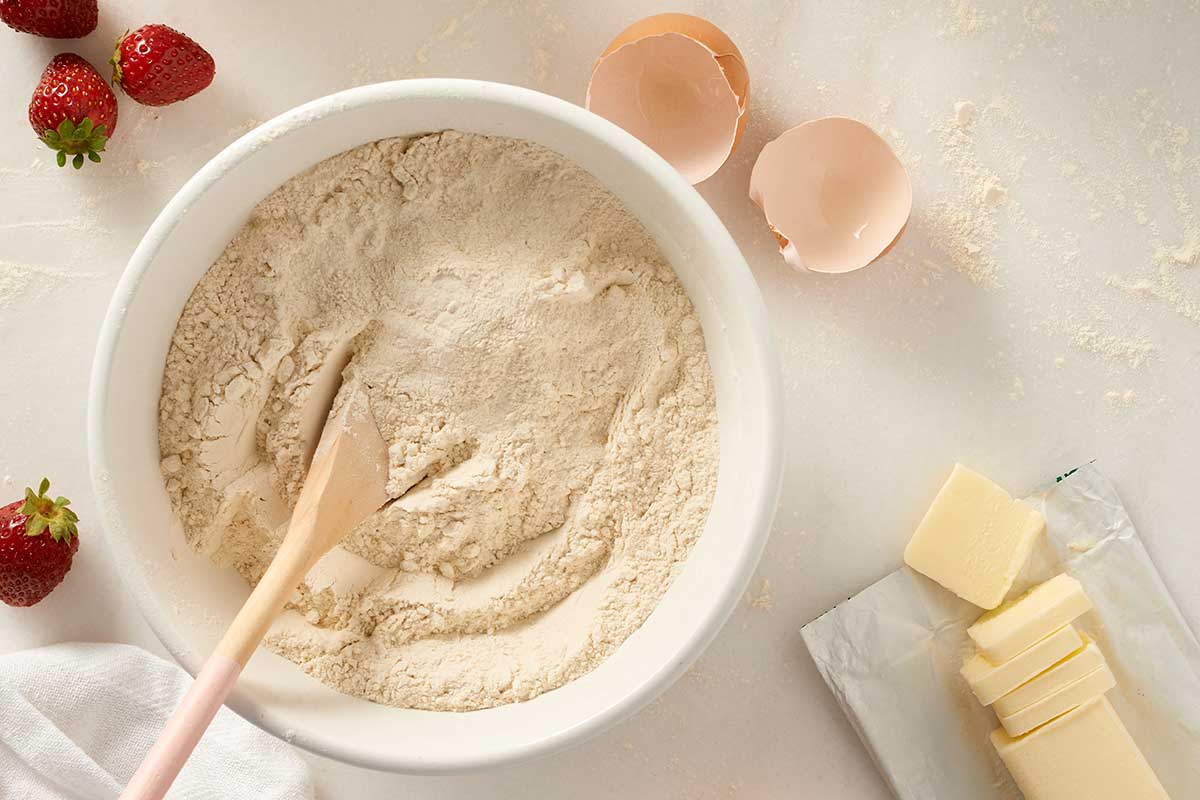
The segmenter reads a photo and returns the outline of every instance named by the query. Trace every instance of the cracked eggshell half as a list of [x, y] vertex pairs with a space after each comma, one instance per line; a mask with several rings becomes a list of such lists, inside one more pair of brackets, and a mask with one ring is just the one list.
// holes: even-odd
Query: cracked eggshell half
[[693, 185], [711, 177], [731, 155], [743, 133], [747, 119], [749, 77], [743, 57], [731, 39], [709, 21], [685, 14], [669, 13], [648, 17], [632, 24], [614, 38], [595, 63], [587, 92], [586, 107], [636, 136], [666, 159]]
[[750, 197], [761, 209], [786, 261], [796, 269], [839, 274], [863, 268], [879, 258], [898, 240], [908, 220], [912, 205], [912, 187], [906, 170], [888, 144], [868, 126], [856, 120], [842, 117], [828, 117], [807, 122], [788, 130], [765, 146], [753, 167], [750, 182]]

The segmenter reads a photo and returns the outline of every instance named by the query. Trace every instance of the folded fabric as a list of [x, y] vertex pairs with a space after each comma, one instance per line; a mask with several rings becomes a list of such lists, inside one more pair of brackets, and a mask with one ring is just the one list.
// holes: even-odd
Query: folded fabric
[[[105, 800], [116, 799], [192, 681], [184, 670], [138, 648], [121, 644], [67, 643], [0, 656], [0, 797], [24, 800]], [[292, 748], [223, 707], [169, 792], [168, 800], [208, 800], [246, 798], [258, 800], [311, 800], [315, 794], [309, 768]]]

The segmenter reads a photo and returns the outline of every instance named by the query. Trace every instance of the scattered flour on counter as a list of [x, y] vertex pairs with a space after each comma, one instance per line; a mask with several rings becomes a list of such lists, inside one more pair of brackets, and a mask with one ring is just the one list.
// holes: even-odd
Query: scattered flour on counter
[[748, 596], [748, 602], [751, 608], [762, 611], [769, 611], [774, 607], [774, 602], [769, 579], [764, 578], [758, 591]]
[[963, 0], [947, 0], [942, 10], [943, 18], [943, 24], [938, 30], [938, 36], [961, 37], [972, 37], [991, 28], [992, 21], [973, 4]]
[[1159, 245], [1154, 249], [1152, 262], [1153, 272], [1143, 271], [1140, 277], [1118, 276], [1109, 276], [1106, 282], [1110, 286], [1134, 296], [1160, 301], [1182, 318], [1200, 324], [1200, 293], [1189, 291], [1186, 281], [1190, 278], [1190, 284], [1197, 285], [1196, 274], [1188, 275], [1189, 269], [1200, 264], [1200, 226], [1191, 217], [1191, 203], [1180, 203], [1179, 213], [1190, 226], [1182, 242], [1171, 246]]
[[341, 379], [364, 387], [389, 450], [389, 502], [313, 568], [268, 639], [269, 646], [342, 692], [393, 705], [436, 710], [469, 710], [529, 699], [595, 668], [645, 620], [676, 575], [704, 526], [715, 486], [718, 448], [713, 387], [699, 321], [676, 277], [640, 224], [586, 172], [548, 150], [522, 141], [445, 132], [411, 140], [383, 140], [331, 158], [284, 185], [264, 201], [195, 289], [181, 316], [168, 357], [160, 409], [161, 470], [190, 545], [255, 582], [278, 547], [322, 423]]
[[251, 117], [239, 124], [227, 129], [225, 135], [228, 140], [232, 141], [247, 133], [263, 123], [255, 117]]
[[1110, 276], [1107, 281], [1108, 285], [1134, 296], [1159, 300], [1181, 317], [1195, 323], [1200, 324], [1200, 296], [1193, 297], [1180, 287], [1177, 278], [1168, 270], [1161, 270], [1154, 278], [1130, 279]]
[[1137, 402], [1137, 395], [1133, 389], [1128, 389], [1124, 391], [1110, 390], [1105, 393], [1105, 399], [1109, 406], [1115, 410], [1123, 410], [1133, 407]]
[[1059, 338], [1064, 338], [1078, 349], [1102, 357], [1109, 362], [1131, 368], [1140, 368], [1158, 358], [1158, 351], [1152, 342], [1145, 338], [1132, 335], [1108, 333], [1092, 321], [1081, 321], [1069, 315], [1065, 319], [1049, 319], [1041, 326], [1042, 330]]
[[1164, 308], [1190, 322], [1200, 324], [1200, 272], [1194, 268], [1200, 263], [1200, 215], [1195, 207], [1196, 177], [1200, 175], [1200, 155], [1196, 150], [1190, 128], [1180, 124], [1175, 109], [1147, 89], [1139, 89], [1130, 94], [1096, 103], [1090, 123], [1106, 156], [1105, 169], [1089, 173], [1071, 162], [1064, 174], [1097, 205], [1095, 219], [1125, 216], [1144, 228], [1148, 246], [1145, 261], [1121, 274], [1106, 276], [1105, 285]]
[[86, 273], [79, 276], [74, 276], [68, 272], [52, 268], [29, 264], [19, 264], [0, 260], [0, 310], [30, 296], [40, 297], [64, 285], [75, 277], [91, 278], [95, 276]]
[[[922, 221], [950, 267], [982, 287], [999, 286], [1003, 276], [993, 252], [999, 240], [1000, 223], [1004, 221], [1004, 236], [1018, 235], [1025, 255], [1057, 266], [1046, 273], [1050, 287], [1076, 309], [1064, 312], [1064, 304], [1055, 303], [1047, 318], [1033, 321], [1033, 329], [1064, 339], [1077, 349], [1098, 356], [1114, 368], [1136, 369], [1162, 359], [1158, 345], [1150, 339], [1134, 305], [1119, 302], [1112, 289], [1165, 306], [1184, 319], [1200, 323], [1200, 296], [1194, 291], [1200, 254], [1200, 230], [1187, 177], [1199, 174], [1200, 160], [1190, 150], [1191, 132], [1164, 112], [1163, 105], [1152, 94], [1138, 90], [1125, 106], [1115, 106], [1106, 99], [1092, 109], [1105, 158], [1081, 164], [1076, 150], [1065, 147], [1059, 131], [1033, 126], [1013, 99], [1000, 95], [981, 105], [965, 99], [953, 104], [953, 114], [936, 118], [931, 130], [939, 136], [943, 161], [959, 190], [930, 204]], [[1094, 275], [1094, 257], [1088, 242], [1072, 232], [1044, 229], [1009, 189], [1018, 183], [1028, 158], [1037, 148], [1049, 152], [1062, 177], [1078, 191], [1078, 197], [1091, 206], [1092, 221], [1128, 214], [1130, 220], [1145, 227], [1151, 244], [1148, 265], [1125, 274]], [[1155, 218], [1149, 211], [1164, 204], [1152, 196], [1150, 186], [1158, 186], [1174, 200], [1175, 214]], [[1154, 166], [1158, 181], [1145, 180], [1145, 167], [1129, 155], [1140, 145]], [[1129, 131], [1129, 105], [1135, 109], [1136, 129]], [[981, 131], [989, 137], [976, 139]]]
[[1053, 14], [1046, 4], [1039, 2], [1026, 5], [1022, 12], [1022, 17], [1028, 28], [1043, 37], [1054, 37], [1058, 32], [1058, 24]]
[[530, 59], [531, 67], [535, 82], [538, 87], [543, 87], [547, 85], [551, 76], [551, 63], [552, 57], [550, 51], [540, 48], [534, 50]]
[[924, 210], [917, 213], [918, 220], [930, 231], [933, 244], [948, 261], [950, 267], [981, 287], [997, 287], [1000, 283], [999, 268], [993, 252], [998, 236], [997, 210], [1005, 201], [1008, 190], [998, 175], [982, 164], [976, 152], [974, 130], [982, 114], [974, 103], [965, 100], [955, 103], [952, 116], [934, 126], [942, 150], [942, 161], [952, 177], [957, 191], [946, 197], [934, 201]]

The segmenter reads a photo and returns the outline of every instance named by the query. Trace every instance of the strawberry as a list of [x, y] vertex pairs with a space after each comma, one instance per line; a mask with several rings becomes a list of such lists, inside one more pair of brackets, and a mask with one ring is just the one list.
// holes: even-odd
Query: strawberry
[[51, 499], [48, 495], [49, 480], [44, 478], [36, 495], [30, 487], [26, 489], [25, 498], [0, 508], [0, 600], [11, 606], [31, 606], [43, 599], [62, 581], [71, 567], [73, 558], [78, 549], [77, 515], [68, 508], [69, 501], [62, 497]]
[[121, 87], [129, 97], [142, 104], [152, 106], [163, 106], [188, 98], [206, 88], [216, 75], [214, 58], [201, 46], [183, 33], [162, 24], [150, 24], [127, 33], [118, 40], [115, 53], [110, 62], [113, 66], [113, 83]]
[[73, 156], [73, 165], [77, 169], [83, 165], [85, 156], [94, 162], [101, 162], [99, 153], [104, 150], [108, 139], [115, 131], [118, 113], [116, 97], [101, 75], [84, 59], [74, 53], [64, 53], [55, 57], [46, 68], [34, 93], [29, 108], [29, 120], [36, 133], [46, 145], [57, 152], [57, 162], [61, 168], [66, 164], [67, 156]]
[[0, 19], [16, 31], [52, 38], [79, 38], [88, 35], [96, 28], [98, 20], [98, 0], [0, 0]]

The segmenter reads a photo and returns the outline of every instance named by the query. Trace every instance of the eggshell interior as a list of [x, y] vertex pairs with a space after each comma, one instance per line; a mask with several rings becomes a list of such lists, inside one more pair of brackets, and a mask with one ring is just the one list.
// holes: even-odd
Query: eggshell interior
[[662, 14], [636, 22], [615, 38], [596, 63], [588, 90], [587, 107], [638, 137], [676, 167], [693, 185], [713, 175], [731, 154], [745, 127], [749, 77], [740, 53], [728, 37], [706, 20], [682, 14]]
[[905, 227], [913, 202], [908, 174], [888, 144], [865, 124], [849, 118], [831, 117], [808, 122], [787, 131], [764, 147], [752, 171], [749, 196], [761, 207], [787, 261], [795, 267], [819, 272], [838, 273], [859, 269], [873, 262], [890, 247]]

